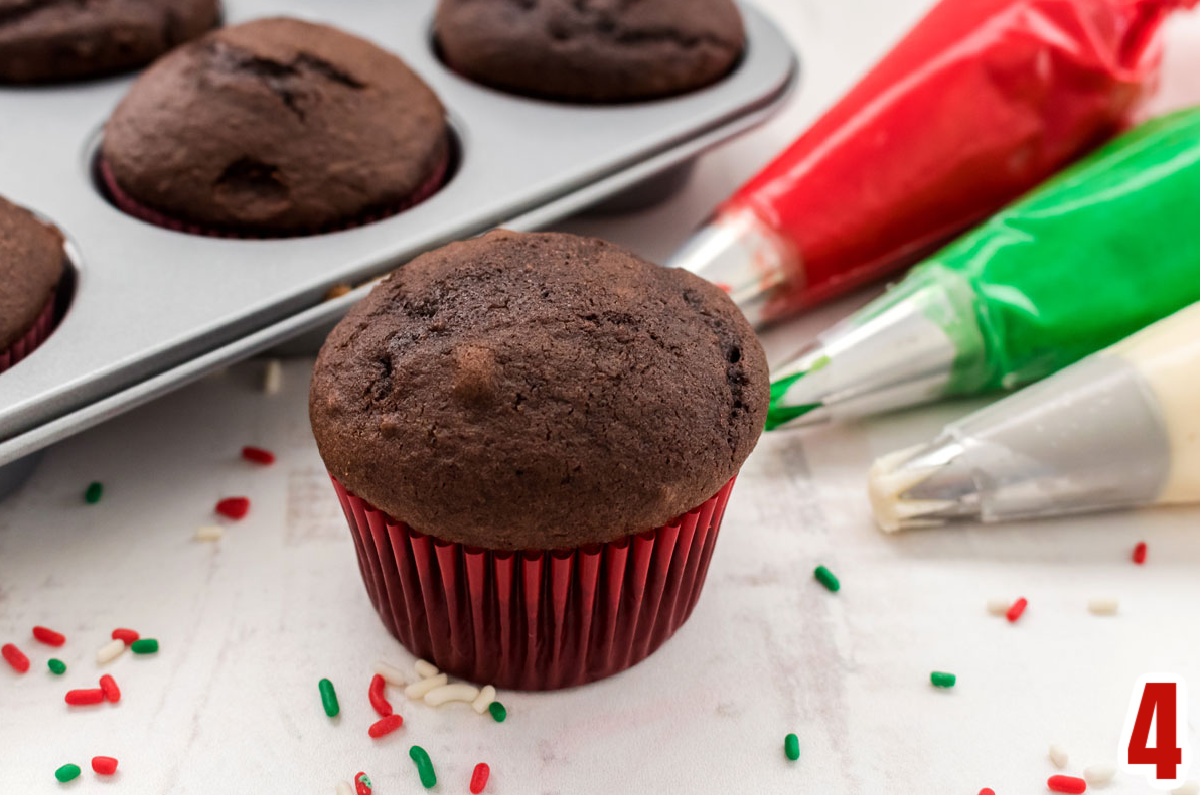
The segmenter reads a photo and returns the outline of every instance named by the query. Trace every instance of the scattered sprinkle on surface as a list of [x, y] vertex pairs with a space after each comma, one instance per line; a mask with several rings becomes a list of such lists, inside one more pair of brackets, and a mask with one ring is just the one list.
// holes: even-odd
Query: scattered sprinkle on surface
[[125, 628], [117, 628], [112, 631], [111, 636], [114, 639], [119, 639], [123, 641], [127, 644], [130, 644], [139, 639], [140, 636], [138, 632], [134, 630]]
[[422, 700], [427, 693], [448, 683], [448, 676], [445, 674], [437, 674], [439, 675], [424, 679], [409, 685], [405, 689], [405, 697], [411, 700]]
[[831, 592], [835, 593], [840, 591], [840, 581], [828, 568], [823, 565], [818, 565], [814, 571], [814, 578], [823, 586]]
[[194, 538], [197, 542], [216, 542], [223, 538], [224, 534], [224, 530], [220, 526], [211, 525], [209, 526], [202, 526], [195, 531]]
[[281, 361], [277, 359], [271, 359], [267, 361], [265, 368], [262, 387], [265, 394], [270, 395], [276, 395], [281, 391], [283, 379], [283, 369]]
[[47, 665], [50, 671], [57, 675], [62, 675], [66, 670], [66, 666], [64, 662], [56, 658], [51, 658], [47, 661]]
[[1146, 562], [1148, 550], [1147, 544], [1144, 542], [1139, 542], [1135, 547], [1132, 555], [1132, 559], [1135, 564], [1142, 565]]
[[61, 783], [65, 783], [73, 780], [81, 774], [81, 768], [75, 764], [69, 763], [61, 766], [55, 772], [55, 778]]
[[426, 789], [430, 789], [436, 785], [437, 781], [436, 774], [431, 760], [427, 752], [421, 746], [415, 745], [410, 748], [409, 755], [416, 765], [421, 783]]
[[42, 626], [35, 626], [32, 630], [32, 634], [35, 639], [40, 642], [50, 646], [59, 647], [63, 646], [66, 640], [64, 635], [46, 627]]
[[996, 795], [995, 791], [990, 788], [986, 787], [980, 790], [979, 795]]
[[98, 649], [96, 657], [97, 663], [102, 665], [112, 661], [121, 655], [126, 649], [127, 645], [125, 641], [119, 638], [115, 638]]
[[481, 689], [479, 694], [472, 703], [472, 707], [476, 713], [482, 715], [488, 708], [495, 699], [496, 695], [495, 687], [491, 685], [486, 685]]
[[118, 761], [116, 758], [104, 756], [97, 756], [92, 759], [91, 764], [93, 769], [97, 774], [106, 776], [115, 774], [118, 766]]
[[99, 482], [92, 482], [87, 487], [84, 494], [84, 499], [87, 504], [96, 504], [102, 499], [104, 488], [103, 484]]
[[800, 750], [798, 736], [794, 733], [790, 733], [786, 735], [784, 742], [784, 751], [787, 758], [792, 761], [798, 760], [800, 755]]
[[422, 679], [426, 679], [439, 675], [439, 670], [434, 664], [423, 659], [419, 659], [414, 663], [414, 668], [418, 676]]
[[1014, 623], [1019, 620], [1025, 611], [1029, 601], [1023, 597], [1019, 598], [1011, 605], [1006, 614], [1007, 619], [1010, 623]]
[[396, 687], [405, 687], [408, 683], [406, 675], [398, 668], [384, 661], [376, 661], [372, 667], [373, 672], [377, 673], [383, 677], [389, 685]]
[[1194, 780], [1190, 780], [1185, 782], [1175, 789], [1171, 791], [1171, 795], [1200, 795], [1200, 783]]
[[65, 703], [71, 706], [91, 706], [103, 703], [105, 699], [104, 691], [98, 688], [92, 689], [80, 689], [68, 691], [64, 697]]
[[935, 687], [940, 688], [951, 688], [955, 686], [956, 682], [956, 675], [952, 673], [937, 671], [933, 671], [930, 675], [931, 684]]
[[214, 509], [217, 514], [221, 515], [234, 520], [239, 520], [245, 517], [250, 509], [250, 500], [246, 497], [239, 496], [235, 497], [225, 498], [218, 501]]
[[325, 678], [319, 681], [319, 691], [323, 708], [327, 716], [331, 718], [336, 717], [339, 713], [340, 709], [339, 704], [333, 684], [329, 679]]
[[7, 643], [0, 647], [0, 654], [8, 663], [11, 668], [18, 673], [24, 673], [28, 671], [30, 666], [28, 658], [17, 646], [11, 643]]
[[129, 645], [130, 649], [136, 654], [152, 654], [159, 652], [159, 644], [158, 640], [151, 638], [140, 638]]
[[400, 715], [392, 714], [377, 721], [368, 728], [368, 734], [372, 739], [376, 739], [384, 737], [398, 729], [403, 725], [403, 719]]
[[506, 708], [498, 701], [494, 701], [489, 705], [488, 710], [494, 721], [501, 723], [505, 721], [507, 716]]
[[1116, 774], [1116, 769], [1115, 765], [1108, 763], [1098, 763], [1086, 767], [1083, 772], [1083, 777], [1089, 785], [1100, 786], [1107, 784], [1113, 780]]
[[1092, 614], [1098, 616], [1111, 616], [1117, 614], [1119, 607], [1118, 599], [1105, 597], [1103, 598], [1094, 598], [1088, 601], [1088, 611]]
[[354, 795], [354, 790], [351, 784], [345, 781], [339, 781], [336, 787], [336, 795]]
[[490, 768], [486, 763], [480, 762], [474, 767], [469, 786], [469, 792], [473, 795], [480, 795], [486, 787], [490, 774]]
[[369, 777], [363, 772], [359, 772], [355, 777], [355, 783], [356, 795], [370, 795], [373, 790], [373, 785]]
[[274, 463], [276, 459], [275, 455], [271, 452], [263, 448], [252, 446], [246, 446], [242, 448], [241, 454], [244, 459], [251, 462], [263, 465], [270, 465]]
[[446, 685], [433, 689], [424, 696], [425, 703], [430, 706], [439, 707], [445, 704], [455, 702], [462, 702], [471, 703], [479, 694], [478, 688], [464, 683], [456, 683]]
[[1087, 787], [1087, 783], [1081, 778], [1070, 776], [1060, 775], [1050, 776], [1047, 782], [1047, 786], [1051, 791], [1076, 795], [1086, 792]]
[[1067, 752], [1061, 745], [1055, 744], [1050, 744], [1048, 751], [1048, 755], [1050, 760], [1055, 767], [1059, 769], [1064, 769], [1068, 766], [1069, 760], [1069, 756]]
[[1010, 599], [1004, 598], [992, 598], [987, 601], [986, 608], [988, 613], [995, 616], [1003, 616], [1007, 614], [1008, 610], [1012, 603]]
[[116, 703], [120, 701], [121, 693], [119, 688], [114, 678], [109, 674], [105, 674], [100, 677], [99, 683], [100, 688], [104, 695], [105, 699], [111, 703]]

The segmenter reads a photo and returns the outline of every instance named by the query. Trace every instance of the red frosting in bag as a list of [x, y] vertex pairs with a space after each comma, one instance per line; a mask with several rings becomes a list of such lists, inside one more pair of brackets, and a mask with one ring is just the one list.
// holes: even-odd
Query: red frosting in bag
[[1196, 0], [943, 0], [849, 94], [722, 207], [722, 215], [749, 209], [793, 250], [786, 286], [777, 291], [765, 314], [776, 318], [906, 266], [970, 225], [986, 217], [1125, 127], [1140, 100], [1154, 87], [1161, 58], [1160, 24], [1173, 8], [1195, 5]]

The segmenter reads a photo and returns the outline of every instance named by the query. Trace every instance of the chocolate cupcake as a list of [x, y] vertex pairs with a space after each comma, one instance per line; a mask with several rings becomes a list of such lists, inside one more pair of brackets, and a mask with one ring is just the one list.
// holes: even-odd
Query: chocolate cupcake
[[655, 99], [689, 92], [715, 83], [731, 71], [745, 48], [745, 32], [739, 11], [731, 0], [441, 0], [435, 17], [435, 35], [445, 61], [459, 73], [480, 84], [518, 94], [563, 101], [604, 103]]
[[425, 254], [388, 277], [334, 329], [318, 357], [309, 398], [313, 432], [350, 522], [369, 595], [390, 630], [413, 652], [466, 679], [528, 689], [564, 687], [598, 679], [636, 663], [656, 648], [688, 617], [700, 590], [733, 479], [760, 436], [768, 401], [768, 374], [764, 354], [750, 327], [724, 292], [686, 271], [660, 268], [603, 241], [556, 234], [528, 235], [500, 232]]
[[87, 0], [83, 2], [50, 2], [46, 0], [0, 0], [0, 82], [20, 84], [69, 81], [115, 73], [144, 66], [175, 46], [198, 37], [218, 23], [220, 9], [219, 0]]
[[154, 223], [192, 233], [263, 237], [312, 234], [361, 224], [400, 211], [428, 197], [442, 184], [451, 154], [444, 110], [434, 93], [399, 58], [364, 40], [331, 27], [287, 18], [268, 18], [216, 31], [161, 58], [138, 80], [106, 125], [101, 157], [101, 173], [116, 203], [124, 210]]
[[53, 328], [56, 290], [62, 279], [65, 265], [64, 238], [54, 227], [41, 221], [29, 211], [0, 197], [0, 371], [7, 369], [25, 357], [43, 342]]

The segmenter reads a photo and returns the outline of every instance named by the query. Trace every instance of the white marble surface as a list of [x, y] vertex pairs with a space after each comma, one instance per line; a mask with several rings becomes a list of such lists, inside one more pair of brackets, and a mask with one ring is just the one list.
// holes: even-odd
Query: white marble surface
[[[436, 711], [393, 696], [407, 722], [399, 734], [381, 742], [368, 741], [366, 689], [372, 660], [412, 661], [378, 623], [359, 581], [352, 546], [308, 432], [304, 400], [309, 360], [289, 362], [283, 394], [268, 398], [257, 389], [262, 363], [244, 364], [51, 449], [33, 481], [0, 508], [0, 641], [18, 640], [35, 662], [22, 678], [0, 665], [0, 793], [332, 793], [335, 782], [366, 769], [381, 794], [420, 791], [406, 748], [417, 741], [434, 756], [442, 793], [464, 793], [473, 763], [487, 760], [493, 769], [492, 793], [974, 793], [989, 785], [1001, 794], [1045, 792], [1050, 742], [1067, 747], [1075, 772], [1096, 761], [1113, 761], [1131, 683], [1149, 669], [1175, 670], [1200, 690], [1199, 510], [1119, 515], [1041, 524], [884, 537], [872, 527], [863, 493], [864, 468], [875, 454], [919, 440], [971, 405], [951, 405], [846, 428], [766, 437], [749, 461], [734, 495], [704, 596], [689, 624], [656, 655], [623, 675], [586, 688], [549, 695], [501, 694], [511, 717], [501, 726], [458, 706]], [[804, 89], [777, 122], [705, 159], [689, 189], [668, 203], [633, 217], [572, 220], [562, 228], [606, 236], [657, 258], [670, 252], [707, 210], [837, 97], [928, 4], [922, 0], [763, 0], [802, 49]], [[63, 691], [96, 682], [95, 650], [118, 624], [135, 627], [163, 642], [155, 658], [123, 657], [109, 667], [125, 691], [120, 706], [68, 711]], [[1200, 20], [1175, 22], [1162, 106], [1200, 101]], [[254, 509], [215, 546], [190, 540], [218, 497], [251, 496]], [[775, 353], [791, 347], [862, 299], [860, 295], [771, 335]], [[27, 637], [37, 622], [67, 633], [65, 677], [45, 672], [47, 652]], [[984, 613], [987, 597], [1029, 597], [1030, 610], [1017, 627]], [[324, 675], [338, 683], [344, 713], [333, 724], [321, 713], [315, 682]], [[237, 458], [241, 445], [271, 447], [281, 458], [273, 468], [258, 469]], [[813, 583], [809, 572], [820, 561], [840, 574], [845, 588], [835, 597]], [[121, 773], [105, 783], [87, 769], [97, 753], [120, 757]], [[1092, 618], [1085, 602], [1099, 595], [1121, 598], [1119, 617]], [[927, 682], [932, 668], [959, 674], [954, 691], [934, 691]], [[86, 768], [82, 778], [62, 788], [52, 771], [69, 760]], [[800, 735], [802, 760], [785, 762], [780, 743], [789, 730]], [[93, 478], [107, 486], [101, 504], [84, 506], [80, 493]], [[1133, 567], [1128, 553], [1138, 539], [1150, 543], [1150, 564]], [[1106, 792], [1150, 792], [1145, 783], [1122, 777]]]

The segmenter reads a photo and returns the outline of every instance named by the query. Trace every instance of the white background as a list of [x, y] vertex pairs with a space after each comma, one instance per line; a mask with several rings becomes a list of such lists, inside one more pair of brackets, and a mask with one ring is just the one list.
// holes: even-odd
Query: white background
[[[875, 455], [921, 440], [978, 403], [944, 406], [845, 428], [764, 437], [738, 482], [702, 600], [690, 622], [654, 657], [618, 677], [579, 690], [544, 695], [501, 694], [511, 717], [501, 726], [458, 706], [436, 711], [392, 695], [407, 724], [384, 742], [367, 740], [369, 665], [376, 658], [412, 662], [374, 616], [361, 585], [348, 535], [309, 434], [306, 416], [307, 359], [288, 363], [284, 393], [268, 399], [258, 391], [262, 363], [240, 366], [51, 449], [33, 481], [0, 508], [0, 641], [18, 640], [35, 662], [23, 678], [0, 666], [0, 793], [332, 793], [335, 782], [366, 769], [381, 795], [420, 791], [407, 746], [420, 742], [435, 760], [442, 793], [463, 793], [475, 761], [492, 764], [491, 793], [975, 793], [987, 785], [1000, 794], [1045, 792], [1051, 741], [1071, 752], [1071, 773], [1092, 762], [1117, 762], [1117, 741], [1133, 681], [1149, 669], [1175, 671], [1200, 689], [1200, 511], [1185, 510], [884, 537], [872, 525], [863, 491], [865, 468]], [[671, 252], [711, 208], [827, 107], [926, 9], [923, 0], [762, 0], [803, 54], [803, 88], [774, 123], [705, 159], [688, 189], [667, 203], [631, 217], [574, 219], [562, 229], [607, 237], [659, 260]], [[109, 667], [125, 691], [120, 706], [70, 711], [61, 702], [65, 689], [95, 685], [94, 651], [116, 625], [136, 627], [162, 641], [157, 657], [124, 657]], [[1200, 101], [1200, 19], [1173, 22], [1162, 107]], [[192, 542], [194, 528], [211, 522], [214, 500], [234, 494], [250, 495], [254, 509], [216, 546]], [[867, 297], [860, 295], [770, 335], [775, 359]], [[28, 638], [36, 622], [65, 631], [68, 674], [58, 679], [44, 670], [47, 651]], [[984, 612], [988, 596], [1029, 597], [1029, 612], [1015, 627]], [[338, 685], [344, 713], [332, 724], [322, 713], [315, 682], [325, 675]], [[276, 450], [280, 463], [262, 470], [240, 461], [237, 450], [250, 442]], [[839, 574], [845, 588], [835, 597], [813, 583], [810, 570], [820, 561]], [[121, 773], [105, 783], [87, 768], [97, 753], [120, 757]], [[1095, 595], [1120, 598], [1120, 616], [1096, 619], [1084, 607]], [[52, 771], [69, 760], [86, 768], [82, 778], [62, 789]], [[936, 692], [927, 682], [933, 668], [958, 673], [956, 689]], [[789, 730], [800, 735], [801, 761], [787, 763], [780, 748]], [[86, 507], [80, 494], [91, 479], [105, 482], [105, 500]], [[1138, 540], [1150, 542], [1150, 563], [1133, 567], [1129, 552]], [[1145, 783], [1122, 777], [1107, 792], [1150, 792]]]

